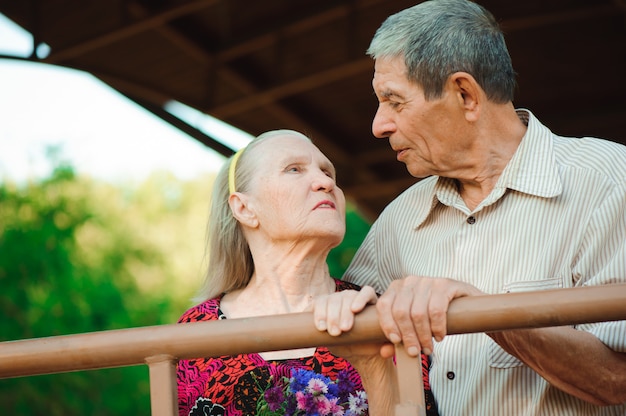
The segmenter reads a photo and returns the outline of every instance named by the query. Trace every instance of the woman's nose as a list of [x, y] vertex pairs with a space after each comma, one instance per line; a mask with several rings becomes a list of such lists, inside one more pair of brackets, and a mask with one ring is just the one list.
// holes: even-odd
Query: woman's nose
[[324, 172], [319, 172], [314, 179], [312, 185], [314, 191], [320, 191], [329, 192], [333, 190], [336, 185], [334, 179]]
[[373, 120], [372, 125], [372, 131], [373, 135], [377, 138], [388, 138], [395, 130], [395, 124], [392, 120], [386, 113], [387, 112], [380, 104], [379, 106]]

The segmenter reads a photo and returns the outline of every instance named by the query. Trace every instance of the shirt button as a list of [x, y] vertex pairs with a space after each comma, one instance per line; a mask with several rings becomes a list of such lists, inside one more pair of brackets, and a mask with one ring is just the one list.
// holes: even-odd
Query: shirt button
[[455, 373], [451, 371], [447, 372], [446, 376], [449, 380], [453, 380], [455, 377]]
[[475, 223], [476, 222], [476, 218], [473, 216], [471, 216], [467, 218], [466, 222], [471, 225]]

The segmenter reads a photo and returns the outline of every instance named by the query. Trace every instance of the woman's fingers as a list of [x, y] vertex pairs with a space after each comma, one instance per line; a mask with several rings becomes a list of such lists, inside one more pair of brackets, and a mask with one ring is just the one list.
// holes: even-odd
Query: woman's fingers
[[364, 286], [360, 291], [351, 290], [347, 290], [315, 298], [313, 307], [314, 317], [314, 322], [317, 329], [321, 331], [327, 331], [330, 335], [337, 336], [344, 332], [351, 330], [354, 323], [354, 316], [365, 308], [366, 305], [375, 303], [377, 299], [374, 289], [368, 286]]

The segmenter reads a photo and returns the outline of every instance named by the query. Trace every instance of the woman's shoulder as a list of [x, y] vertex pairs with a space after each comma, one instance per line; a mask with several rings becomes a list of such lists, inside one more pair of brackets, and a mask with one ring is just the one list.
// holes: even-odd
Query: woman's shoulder
[[189, 309], [179, 318], [178, 323], [182, 323], [202, 321], [206, 321], [222, 319], [221, 315], [220, 306], [222, 295], [215, 298], [209, 299]]

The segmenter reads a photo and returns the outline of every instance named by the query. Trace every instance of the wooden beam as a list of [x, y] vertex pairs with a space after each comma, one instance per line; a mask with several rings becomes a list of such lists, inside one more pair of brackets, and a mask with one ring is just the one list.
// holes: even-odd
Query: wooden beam
[[366, 57], [361, 59], [346, 63], [325, 71], [321, 71], [305, 77], [278, 85], [272, 88], [266, 89], [230, 102], [210, 108], [209, 111], [219, 118], [226, 118], [234, 116], [277, 101], [283, 98], [287, 97], [345, 79], [361, 73], [367, 70], [372, 71], [373, 65], [371, 58]]
[[162, 25], [166, 22], [191, 14], [214, 4], [218, 0], [196, 0], [196, 1], [178, 6], [144, 19], [112, 31], [79, 43], [67, 48], [58, 50], [53, 49], [50, 55], [42, 61], [46, 62], [58, 64], [110, 44], [121, 41], [129, 37], [146, 31]]

